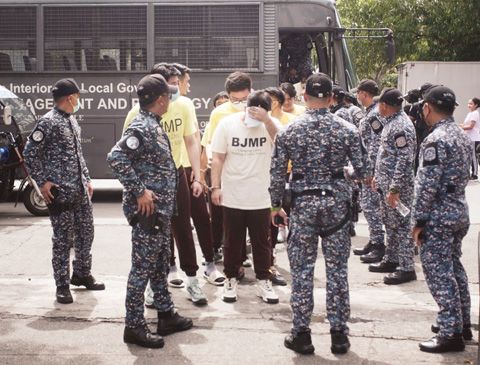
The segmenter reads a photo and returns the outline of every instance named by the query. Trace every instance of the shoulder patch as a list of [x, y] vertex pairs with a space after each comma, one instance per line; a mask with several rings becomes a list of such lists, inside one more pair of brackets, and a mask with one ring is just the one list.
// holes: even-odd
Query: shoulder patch
[[126, 145], [129, 149], [134, 150], [138, 149], [140, 143], [139, 139], [135, 136], [131, 136], [126, 139]]
[[133, 131], [135, 132], [131, 135], [124, 136], [119, 142], [119, 146], [123, 149], [127, 149], [133, 151], [137, 150], [142, 144], [142, 138], [139, 132], [135, 131]]
[[31, 139], [35, 142], [38, 143], [42, 142], [44, 138], [44, 134], [42, 130], [38, 129], [35, 129], [31, 135]]
[[370, 120], [370, 124], [372, 129], [374, 132], [374, 133], [378, 134], [383, 130], [383, 126], [381, 122], [376, 118], [374, 118]]
[[401, 148], [403, 148], [407, 146], [408, 144], [405, 134], [405, 133], [402, 132], [395, 135], [395, 141], [396, 147]]
[[437, 142], [433, 142], [426, 145], [423, 151], [422, 160], [422, 166], [431, 166], [438, 165], [439, 163], [437, 147]]

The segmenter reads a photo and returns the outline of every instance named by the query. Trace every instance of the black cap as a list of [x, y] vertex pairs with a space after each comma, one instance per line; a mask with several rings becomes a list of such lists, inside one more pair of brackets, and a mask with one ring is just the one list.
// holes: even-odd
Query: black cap
[[315, 73], [308, 77], [306, 82], [305, 93], [313, 97], [320, 98], [326, 97], [332, 95], [332, 82], [330, 78], [326, 74], [320, 73]]
[[394, 88], [387, 88], [383, 89], [379, 99], [379, 102], [384, 103], [391, 106], [400, 106], [403, 102], [403, 98], [402, 94], [398, 89]]
[[160, 96], [167, 93], [170, 94], [175, 94], [178, 89], [176, 86], [172, 86], [167, 83], [164, 77], [158, 74], [151, 74], [142, 78], [139, 82], [137, 86], [137, 94], [139, 98], [140, 105], [143, 106], [148, 105], [152, 103]]
[[74, 79], [70, 78], [65, 78], [57, 81], [54, 85], [52, 89], [52, 94], [55, 100], [61, 97], [70, 95], [83, 92], [78, 85]]
[[456, 97], [454, 93], [450, 88], [443, 86], [433, 86], [427, 90], [424, 96], [424, 102], [430, 103], [438, 106], [448, 108], [452, 108], [456, 106]]
[[341, 97], [346, 95], [345, 91], [341, 86], [335, 85], [334, 85], [332, 89], [333, 94], [338, 97], [339, 96]]
[[420, 91], [420, 96], [423, 97], [423, 96], [427, 90], [428, 90], [435, 85], [428, 82], [427, 82], [420, 86], [418, 90]]
[[379, 89], [377, 83], [373, 80], [369, 79], [365, 79], [361, 81], [360, 82], [356, 89], [351, 90], [353, 91], [351, 92], [356, 93], [359, 91], [365, 91], [374, 96], [375, 96], [379, 94]]

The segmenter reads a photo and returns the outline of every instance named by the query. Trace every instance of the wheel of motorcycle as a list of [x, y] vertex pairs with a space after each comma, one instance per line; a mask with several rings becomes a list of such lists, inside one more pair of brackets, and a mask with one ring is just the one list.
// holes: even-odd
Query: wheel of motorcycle
[[48, 209], [46, 204], [42, 197], [39, 195], [31, 185], [27, 185], [23, 192], [23, 201], [26, 208], [30, 213], [36, 216], [48, 216]]

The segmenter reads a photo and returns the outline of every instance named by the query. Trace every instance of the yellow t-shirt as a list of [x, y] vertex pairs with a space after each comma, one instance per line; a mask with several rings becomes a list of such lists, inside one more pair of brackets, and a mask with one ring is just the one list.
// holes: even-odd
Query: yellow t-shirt
[[[282, 114], [281, 118], [276, 118], [279, 120], [283, 127], [287, 126], [292, 120], [296, 118], [296, 115], [290, 113], [284, 112], [282, 112]], [[270, 113], [269, 113], [270, 115], [272, 114]]]
[[[184, 148], [184, 137], [192, 135], [197, 131], [195, 122], [196, 118], [194, 107], [192, 113], [191, 100], [181, 95], [176, 101], [170, 103], [167, 112], [163, 115], [160, 123], [162, 127], [167, 134], [170, 142], [173, 159], [177, 168], [182, 167], [182, 145]], [[136, 104], [130, 111], [127, 116], [124, 123], [123, 131], [125, 131], [139, 112], [140, 108], [139, 104]]]
[[211, 143], [216, 129], [220, 121], [227, 116], [240, 112], [234, 108], [233, 104], [229, 101], [223, 104], [222, 104], [213, 110], [210, 116], [209, 121], [205, 129], [205, 131], [201, 141], [201, 146], [205, 147]]
[[[186, 97], [185, 98], [185, 104], [190, 110], [190, 115], [191, 115], [194, 122], [195, 128], [195, 133], [199, 128], [196, 113], [195, 107], [192, 100], [190, 98]], [[189, 160], [188, 154], [185, 143], [183, 143], [182, 146], [182, 154], [181, 165], [184, 167], [191, 167], [191, 164]]]
[[295, 115], [296, 116], [303, 115], [301, 114], [305, 113], [306, 109], [304, 106], [296, 104], [294, 104], [294, 110], [288, 113]]

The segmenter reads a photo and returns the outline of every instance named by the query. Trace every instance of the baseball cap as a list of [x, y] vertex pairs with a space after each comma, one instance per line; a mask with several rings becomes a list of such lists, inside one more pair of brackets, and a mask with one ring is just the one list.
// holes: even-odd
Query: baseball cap
[[152, 103], [160, 96], [166, 93], [171, 94], [175, 94], [178, 89], [176, 86], [172, 86], [167, 83], [164, 77], [158, 74], [151, 74], [142, 78], [139, 82], [137, 86], [137, 94], [139, 98], [140, 105], [143, 106], [148, 105]]
[[443, 86], [433, 86], [427, 90], [424, 96], [424, 100], [425, 102], [448, 108], [452, 108], [457, 105], [456, 101], [456, 97], [454, 93], [450, 88]]
[[64, 96], [73, 95], [71, 94], [81, 93], [85, 92], [85, 90], [81, 90], [77, 83], [76, 82], [73, 78], [65, 78], [57, 81], [54, 85], [52, 89], [52, 94], [55, 100], [56, 99]]
[[339, 96], [345, 96], [346, 93], [345, 92], [343, 88], [337, 85], [335, 85], [332, 87], [332, 91], [334, 95], [338, 97]]
[[423, 97], [423, 96], [426, 92], [427, 91], [434, 86], [436, 86], [431, 83], [427, 82], [423, 84], [417, 89], [420, 91], [420, 96]]
[[384, 103], [391, 106], [400, 106], [403, 102], [403, 98], [402, 94], [398, 89], [394, 88], [387, 88], [383, 89], [379, 99], [379, 102]]
[[306, 82], [305, 93], [313, 97], [320, 98], [326, 97], [332, 95], [332, 82], [330, 78], [326, 74], [320, 73], [315, 73], [308, 77]]
[[356, 93], [359, 91], [365, 91], [375, 96], [379, 94], [379, 89], [377, 83], [373, 80], [369, 79], [365, 79], [361, 81], [360, 80], [359, 86], [358, 84], [357, 88], [350, 90], [354, 93]]

